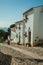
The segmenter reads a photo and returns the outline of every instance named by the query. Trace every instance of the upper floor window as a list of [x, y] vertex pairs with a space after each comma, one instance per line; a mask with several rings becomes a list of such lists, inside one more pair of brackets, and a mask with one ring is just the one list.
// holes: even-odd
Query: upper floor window
[[20, 23], [19, 25], [19, 31], [21, 28]]
[[28, 15], [25, 15], [25, 19], [28, 19]]
[[28, 16], [29, 15], [25, 15], [25, 22], [27, 22]]
[[25, 31], [24, 36], [27, 37], [27, 32], [26, 33]]

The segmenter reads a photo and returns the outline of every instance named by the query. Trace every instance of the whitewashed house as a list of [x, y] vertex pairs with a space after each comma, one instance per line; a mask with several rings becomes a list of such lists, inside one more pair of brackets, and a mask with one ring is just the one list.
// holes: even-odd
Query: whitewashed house
[[18, 21], [15, 23], [16, 27], [16, 38], [19, 44], [23, 44], [24, 42], [24, 35], [23, 37], [24, 29], [24, 22], [25, 21], [21, 20], [19, 21]]
[[13, 29], [13, 32], [11, 29], [11, 36], [13, 39], [13, 40], [15, 43], [24, 44], [26, 45], [27, 43], [32, 46], [37, 45], [38, 40], [43, 40], [43, 6], [38, 6], [36, 7], [30, 8], [30, 9], [23, 13], [23, 20], [19, 21], [18, 20], [15, 24], [16, 26], [17, 27]]
[[23, 17], [25, 24], [24, 22], [25, 28], [25, 33], [26, 35], [24, 39], [25, 39], [25, 44], [28, 43], [32, 45], [30, 46], [34, 46], [35, 43], [36, 45], [35, 41], [36, 43], [39, 39], [43, 39], [43, 6], [39, 6], [31, 8], [30, 9], [23, 13]]

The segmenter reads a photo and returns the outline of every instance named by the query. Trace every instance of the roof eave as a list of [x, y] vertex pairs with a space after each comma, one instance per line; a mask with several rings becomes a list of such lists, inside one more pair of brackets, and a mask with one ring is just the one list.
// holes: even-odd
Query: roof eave
[[24, 21], [22, 20], [18, 21], [15, 23], [18, 24]]
[[33, 8], [30, 8], [30, 9], [24, 12], [23, 15], [33, 10]]

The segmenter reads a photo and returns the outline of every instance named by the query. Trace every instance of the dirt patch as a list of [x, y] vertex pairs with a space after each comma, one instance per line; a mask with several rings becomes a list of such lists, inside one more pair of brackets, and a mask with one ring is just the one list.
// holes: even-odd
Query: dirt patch
[[[30, 56], [27, 56], [21, 53], [20, 52], [7, 47], [1, 46], [0, 47], [2, 53], [0, 55], [0, 61], [1, 59], [0, 65], [39, 65], [43, 65], [43, 60], [31, 58]], [[3, 64], [1, 64], [2, 61]], [[6, 64], [4, 64], [4, 63], [5, 63]], [[7, 63], [8, 63], [9, 64], [7, 64]]]

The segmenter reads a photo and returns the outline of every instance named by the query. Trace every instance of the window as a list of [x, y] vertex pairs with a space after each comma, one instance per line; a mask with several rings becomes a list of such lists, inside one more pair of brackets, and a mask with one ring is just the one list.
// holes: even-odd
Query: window
[[26, 33], [25, 31], [24, 36], [27, 37], [27, 32]]
[[19, 25], [19, 31], [21, 28], [19, 23]]
[[27, 22], [28, 16], [29, 15], [25, 15], [25, 22]]
[[28, 19], [28, 15], [25, 15], [25, 19]]

